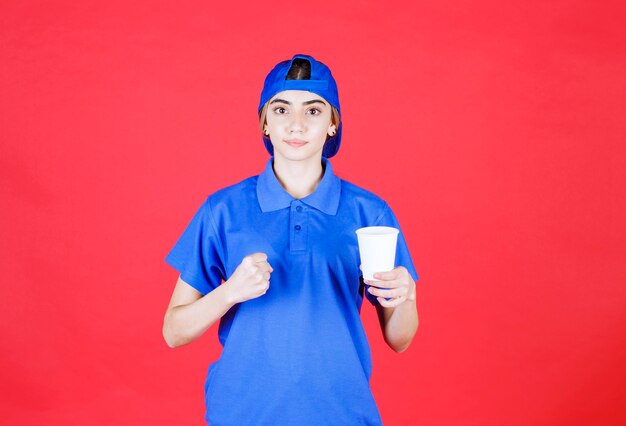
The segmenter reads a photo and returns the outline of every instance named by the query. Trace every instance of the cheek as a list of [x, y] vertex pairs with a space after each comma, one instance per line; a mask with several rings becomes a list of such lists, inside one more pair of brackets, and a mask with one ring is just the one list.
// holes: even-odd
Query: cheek
[[266, 120], [268, 129], [270, 132], [275, 131], [282, 129], [285, 125], [287, 121], [286, 118], [276, 117], [274, 117], [270, 119], [269, 118]]
[[311, 120], [309, 123], [309, 128], [318, 132], [323, 133], [321, 132], [326, 133], [332, 121], [328, 120], [316, 119], [318, 120]]
[[319, 126], [318, 133], [320, 138], [325, 141], [328, 136], [329, 138], [328, 129], [328, 124], [324, 125]]

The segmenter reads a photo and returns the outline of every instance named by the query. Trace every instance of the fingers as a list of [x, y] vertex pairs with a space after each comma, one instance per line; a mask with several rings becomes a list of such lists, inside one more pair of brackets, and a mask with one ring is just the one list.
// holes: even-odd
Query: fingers
[[253, 297], [258, 297], [262, 295], [266, 294], [270, 286], [270, 272], [262, 272], [257, 269], [249, 278], [247, 282], [252, 292]]
[[254, 263], [263, 262], [267, 261], [267, 256], [266, 254], [261, 252], [259, 252], [251, 254], [245, 257], [249, 258]]
[[249, 255], [245, 257], [242, 263], [249, 267], [255, 266], [259, 268], [264, 272], [268, 271], [273, 273], [273, 269], [267, 261], [267, 254], [260, 252], [258, 253], [254, 253]]
[[244, 257], [240, 265], [237, 269], [243, 277], [245, 277], [255, 283], [259, 283], [263, 281], [269, 281], [270, 276], [273, 271], [273, 269], [270, 264], [266, 261], [267, 257], [264, 253], [256, 253]]
[[368, 280], [364, 279], [364, 282], [369, 285], [386, 288], [406, 286], [406, 285], [411, 283], [412, 279], [409, 274], [407, 269], [403, 266], [399, 266], [390, 271], [380, 272], [373, 273], [375, 280]]
[[407, 297], [403, 296], [395, 299], [387, 300], [386, 299], [382, 297], [378, 297], [377, 299], [382, 306], [388, 308], [395, 307], [399, 305], [405, 301]]
[[268, 266], [260, 265], [256, 265], [251, 269], [251, 273], [253, 278], [256, 283], [268, 282], [270, 280], [272, 269], [266, 264]]
[[246, 265], [252, 274], [256, 283], [269, 284], [269, 280], [273, 271], [273, 269], [267, 261], [267, 254], [260, 252], [248, 255], [244, 260], [248, 260]]
[[271, 274], [274, 270], [267, 261], [267, 254], [258, 252], [250, 254], [244, 257], [239, 265], [228, 280], [229, 286], [232, 290], [238, 303], [259, 297], [265, 294], [269, 290]]
[[406, 285], [404, 281], [400, 280], [378, 281], [368, 280], [364, 280], [365, 283], [371, 286], [382, 288], [392, 288], [401, 287]]
[[406, 271], [406, 268], [399, 266], [390, 271], [381, 272], [377, 272], [373, 274], [376, 279], [385, 280], [392, 280], [397, 279], [403, 276]]
[[403, 297], [408, 294], [408, 290], [406, 287], [402, 287], [386, 289], [379, 288], [369, 287], [368, 292], [373, 295], [385, 298], [390, 298]]

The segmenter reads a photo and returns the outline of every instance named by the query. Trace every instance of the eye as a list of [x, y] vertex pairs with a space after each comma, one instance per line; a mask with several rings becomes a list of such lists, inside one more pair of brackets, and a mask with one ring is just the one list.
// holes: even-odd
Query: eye
[[284, 114], [286, 111], [287, 110], [283, 107], [279, 107], [281, 106], [274, 108], [273, 111], [278, 114]]
[[320, 110], [316, 108], [312, 108], [307, 111], [310, 113], [312, 114], [310, 115], [317, 115], [321, 114], [321, 110]]

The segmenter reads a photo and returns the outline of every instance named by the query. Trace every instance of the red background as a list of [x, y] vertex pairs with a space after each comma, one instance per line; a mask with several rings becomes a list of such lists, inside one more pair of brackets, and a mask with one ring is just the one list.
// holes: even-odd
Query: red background
[[0, 411], [4, 424], [71, 425], [203, 424], [202, 387], [207, 364], [220, 353], [215, 327], [193, 344], [172, 351], [161, 336], [162, 319], [178, 273], [162, 261], [207, 194], [260, 172], [267, 158], [257, 127], [256, 109], [264, 77], [274, 64], [297, 53], [309, 53], [329, 65], [338, 81], [344, 121], [343, 146], [332, 162], [339, 176], [374, 191], [389, 202], [401, 222], [420, 277], [417, 290], [420, 328], [409, 350], [397, 355], [383, 343], [373, 308], [365, 302], [362, 313], [374, 357], [373, 390], [386, 425], [626, 425], [626, 270], [625, 187], [626, 11], [621, 1], [500, 1], [338, 2], [322, 0], [313, 3], [159, 2], [3, 2], [0, 8], [1, 240]]

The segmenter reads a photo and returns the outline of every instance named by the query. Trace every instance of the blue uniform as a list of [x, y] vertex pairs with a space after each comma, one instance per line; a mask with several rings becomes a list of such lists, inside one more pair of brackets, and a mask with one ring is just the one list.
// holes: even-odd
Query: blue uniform
[[[273, 270], [266, 295], [234, 305], [220, 320], [218, 335], [223, 348], [220, 358], [210, 365], [205, 384], [206, 419], [210, 426], [280, 425], [382, 425], [381, 419], [369, 385], [372, 368], [370, 349], [360, 317], [360, 311], [364, 295], [373, 304], [378, 304], [376, 297], [368, 293], [361, 277], [356, 229], [366, 226], [391, 226], [400, 228], [395, 216], [383, 199], [336, 176], [328, 159], [323, 156], [324, 176], [315, 191], [304, 199], [295, 199], [282, 188], [273, 171], [271, 157], [263, 172], [212, 194], [206, 199], [166, 258], [166, 262], [179, 271], [182, 279], [203, 294], [208, 293], [230, 277], [246, 255], [264, 251]], [[395, 265], [406, 267], [413, 279], [418, 280], [404, 237], [400, 231]]]

